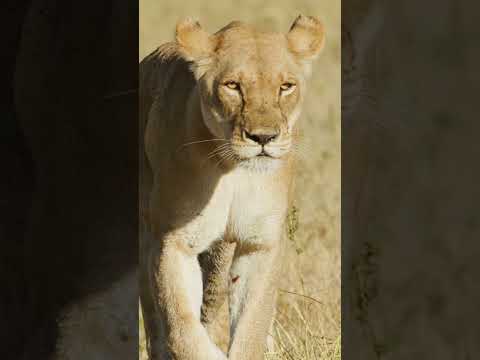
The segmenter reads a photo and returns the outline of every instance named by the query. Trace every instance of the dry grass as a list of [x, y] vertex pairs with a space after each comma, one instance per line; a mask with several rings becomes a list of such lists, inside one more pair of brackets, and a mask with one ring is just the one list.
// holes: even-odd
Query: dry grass
[[[325, 360], [340, 359], [340, 51], [340, 0], [323, 1], [309, 0], [288, 1], [284, 0], [245, 0], [241, 1], [203, 0], [192, 1], [184, 0], [140, 0], [140, 59], [160, 44], [172, 39], [176, 20], [186, 16], [196, 16], [207, 30], [215, 31], [232, 20], [248, 21], [264, 28], [280, 31], [287, 31], [294, 19], [299, 13], [318, 16], [325, 23], [327, 34], [327, 44], [322, 56], [316, 63], [303, 115], [301, 120], [304, 131], [304, 145], [296, 188], [296, 213], [291, 218], [291, 232], [284, 276], [280, 287], [278, 307], [274, 330], [275, 352], [265, 354], [265, 360]], [[143, 341], [143, 329], [141, 329], [141, 360], [146, 359]]]

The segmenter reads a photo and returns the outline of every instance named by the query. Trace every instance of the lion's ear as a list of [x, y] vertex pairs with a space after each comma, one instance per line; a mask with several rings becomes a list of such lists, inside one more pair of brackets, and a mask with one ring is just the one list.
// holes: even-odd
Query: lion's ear
[[176, 26], [176, 32], [175, 36], [177, 44], [180, 45], [182, 54], [186, 59], [186, 60], [194, 62], [202, 58], [210, 56], [214, 52], [215, 46], [215, 39], [201, 27], [198, 21], [194, 20], [191, 18], [186, 18], [186, 19], [179, 21]]
[[315, 17], [299, 15], [293, 23], [287, 36], [288, 44], [290, 50], [300, 61], [311, 61], [319, 55], [324, 46], [325, 38], [324, 28], [321, 22]]

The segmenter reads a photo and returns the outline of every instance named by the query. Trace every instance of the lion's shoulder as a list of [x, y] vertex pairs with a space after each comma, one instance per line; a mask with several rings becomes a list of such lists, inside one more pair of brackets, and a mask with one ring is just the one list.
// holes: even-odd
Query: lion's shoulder
[[184, 86], [193, 84], [193, 78], [189, 69], [188, 62], [184, 60], [181, 56], [178, 44], [174, 42], [169, 42], [162, 45], [144, 58], [140, 63], [139, 71], [140, 89], [140, 97], [163, 98], [168, 94], [174, 91], [180, 85]]

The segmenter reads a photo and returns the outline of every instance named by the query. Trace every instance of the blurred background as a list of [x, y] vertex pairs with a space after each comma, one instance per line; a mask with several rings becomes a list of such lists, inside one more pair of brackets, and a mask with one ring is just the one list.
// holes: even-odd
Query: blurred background
[[[175, 25], [178, 20], [187, 16], [197, 18], [205, 29], [213, 33], [233, 20], [239, 20], [251, 23], [264, 30], [287, 32], [298, 14], [317, 16], [324, 24], [326, 29], [326, 46], [322, 54], [315, 64], [300, 124], [303, 134], [299, 170], [297, 175], [295, 205], [290, 214], [289, 246], [283, 279], [279, 285], [280, 289], [274, 329], [275, 351], [265, 354], [265, 359], [313, 360], [340, 359], [340, 161], [340, 95], [341, 87], [340, 64], [340, 43], [341, 5], [340, 0], [323, 1], [307, 0], [288, 1], [284, 0], [245, 0], [241, 1], [223, 0], [196, 1], [180, 0], [140, 0], [140, 22], [139, 56], [140, 60], [163, 43], [173, 40]], [[144, 344], [141, 337], [141, 360], [146, 359]]]

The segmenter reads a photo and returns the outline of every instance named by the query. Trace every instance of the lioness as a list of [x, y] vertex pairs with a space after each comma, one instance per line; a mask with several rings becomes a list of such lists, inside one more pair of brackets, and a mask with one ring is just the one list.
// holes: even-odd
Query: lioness
[[[200, 309], [207, 295], [214, 313], [226, 285], [228, 292], [230, 320], [229, 359], [261, 359], [274, 310], [275, 287], [281, 264], [282, 240], [292, 187], [296, 133], [295, 126], [301, 110], [312, 60], [320, 53], [324, 43], [324, 28], [316, 18], [299, 16], [287, 34], [260, 32], [242, 22], [233, 22], [211, 36], [197, 22], [190, 19], [177, 23], [176, 41], [164, 44], [140, 63], [141, 201], [142, 230], [140, 267], [141, 275], [140, 289], [150, 357], [154, 359], [224, 359], [228, 358], [215, 343], [205, 324], [212, 309]], [[208, 253], [206, 269], [199, 264], [199, 256]], [[232, 264], [224, 258], [234, 251]]]

